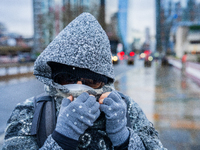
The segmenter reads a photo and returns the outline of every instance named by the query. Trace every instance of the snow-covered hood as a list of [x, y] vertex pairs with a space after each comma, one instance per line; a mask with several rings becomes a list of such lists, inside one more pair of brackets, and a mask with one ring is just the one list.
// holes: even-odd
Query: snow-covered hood
[[114, 82], [114, 71], [111, 58], [110, 44], [107, 35], [98, 22], [95, 17], [88, 13], [82, 13], [64, 28], [57, 36], [47, 47], [40, 55], [37, 59], [34, 64], [34, 74], [38, 80], [42, 82], [47, 85], [56, 87], [52, 84], [51, 73], [51, 69], [48, 65], [47, 62], [51, 61], [64, 64], [81, 68], [85, 68], [90, 70], [96, 73], [104, 75], [108, 77], [110, 82]]

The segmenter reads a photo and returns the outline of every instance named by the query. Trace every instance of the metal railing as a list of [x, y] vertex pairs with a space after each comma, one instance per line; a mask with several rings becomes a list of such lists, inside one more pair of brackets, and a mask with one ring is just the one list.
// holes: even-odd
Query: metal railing
[[[17, 70], [15, 74], [14, 72], [15, 76], [17, 74], [24, 74], [33, 72], [32, 68], [34, 64], [33, 62], [29, 62], [25, 63], [12, 63], [0, 64], [0, 68], [1, 70], [4, 69], [4, 73], [5, 74], [1, 75], [0, 76], [7, 76], [12, 75], [14, 74], [9, 74], [9, 70], [12, 68], [17, 68], [14, 70]], [[26, 72], [20, 72], [21, 68], [22, 67], [26, 67], [26, 69], [27, 67]]]

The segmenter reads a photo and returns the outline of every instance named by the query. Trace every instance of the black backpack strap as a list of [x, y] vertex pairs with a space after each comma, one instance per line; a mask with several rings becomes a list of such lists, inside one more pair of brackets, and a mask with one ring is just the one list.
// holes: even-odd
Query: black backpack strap
[[38, 142], [39, 147], [43, 147], [42, 146], [47, 138], [53, 131], [55, 129], [56, 121], [56, 115], [55, 102], [52, 97], [51, 97], [47, 95], [43, 95], [35, 99], [35, 104], [36, 102], [35, 109], [35, 110], [33, 118], [31, 131], [31, 135], [36, 135], [37, 139], [37, 144]]
[[[126, 103], [127, 105], [127, 109], [128, 111], [128, 106], [130, 102], [129, 101], [127, 97], [123, 94], [119, 92], [118, 93]], [[130, 116], [129, 115], [127, 111], [126, 115], [127, 119], [127, 126], [131, 128]]]

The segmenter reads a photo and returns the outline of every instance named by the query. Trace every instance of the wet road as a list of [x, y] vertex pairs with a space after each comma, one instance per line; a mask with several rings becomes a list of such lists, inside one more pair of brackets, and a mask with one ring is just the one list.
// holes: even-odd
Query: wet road
[[154, 126], [159, 132], [160, 139], [165, 147], [171, 150], [195, 150], [200, 149], [200, 87], [189, 78], [184, 75], [181, 71], [173, 67], [161, 67], [158, 63], [154, 63], [152, 67], [148, 68], [141, 67], [137, 67], [129, 71], [121, 76], [117, 82], [115, 82], [115, 86], [117, 89], [130, 96], [140, 105], [150, 121], [153, 122]]
[[[185, 77], [180, 71], [173, 67], [161, 67], [159, 63], [153, 63], [152, 67], [146, 68], [143, 67], [143, 61], [136, 61], [134, 66], [128, 66], [124, 63], [115, 66], [116, 81], [115, 84], [116, 89], [130, 96], [140, 105], [150, 121], [154, 124], [155, 128], [159, 131], [161, 141], [165, 147], [171, 150], [188, 149], [186, 150], [200, 149], [200, 87], [189, 78]], [[7, 82], [0, 82], [0, 117], [1, 121], [0, 128], [0, 132], [4, 130], [5, 126], [5, 123], [16, 104], [25, 100], [25, 99], [43, 92], [43, 85], [33, 77], [18, 80], [14, 80]]]
[[172, 150], [176, 149], [185, 150], [195, 150], [200, 149], [200, 87], [187, 77], [175, 68], [161, 68], [157, 70], [156, 78], [157, 78], [155, 89], [155, 109], [154, 114], [155, 126], [160, 130], [160, 134], [162, 139], [167, 147]]

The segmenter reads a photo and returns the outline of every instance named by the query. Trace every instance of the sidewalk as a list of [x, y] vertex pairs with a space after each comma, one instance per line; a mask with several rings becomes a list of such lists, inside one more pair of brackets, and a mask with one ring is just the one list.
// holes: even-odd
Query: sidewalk
[[[198, 85], [200, 85], [200, 64], [198, 63], [190, 62], [186, 62], [185, 73], [196, 82], [197, 82]], [[175, 59], [174, 59], [170, 57], [169, 59], [168, 57], [168, 60], [169, 64], [170, 64], [176, 68], [180, 69], [181, 71], [182, 67], [182, 63], [181, 60]]]

